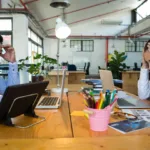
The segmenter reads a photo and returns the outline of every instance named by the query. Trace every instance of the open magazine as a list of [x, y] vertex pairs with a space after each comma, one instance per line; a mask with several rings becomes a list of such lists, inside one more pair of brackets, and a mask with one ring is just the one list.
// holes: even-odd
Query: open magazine
[[138, 117], [138, 119], [142, 119], [146, 121], [150, 122], [150, 110], [136, 110], [132, 109], [134, 110], [126, 109], [122, 109], [122, 112], [132, 114]]
[[138, 120], [133, 121], [129, 120], [125, 120], [117, 122], [111, 123], [108, 125], [112, 128], [120, 132], [126, 134], [124, 133], [132, 132], [138, 130], [139, 130], [150, 127], [150, 110], [136, 110], [122, 109], [122, 112], [132, 114], [137, 116], [138, 118]]
[[108, 126], [120, 132], [125, 134], [131, 132], [138, 130], [142, 130], [141, 129], [150, 127], [150, 122], [148, 122], [144, 120], [128, 121], [130, 120], [125, 120], [121, 121], [108, 124], [110, 125]]

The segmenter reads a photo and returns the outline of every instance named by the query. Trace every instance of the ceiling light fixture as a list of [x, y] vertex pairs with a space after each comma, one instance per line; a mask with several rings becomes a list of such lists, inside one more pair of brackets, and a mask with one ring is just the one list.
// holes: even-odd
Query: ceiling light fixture
[[71, 30], [68, 25], [64, 22], [63, 22], [61, 18], [57, 18], [56, 23], [55, 34], [58, 39], [65, 39], [71, 34]]
[[52, 0], [52, 2], [50, 4], [51, 7], [56, 8], [66, 8], [70, 6], [70, 4], [68, 0]]

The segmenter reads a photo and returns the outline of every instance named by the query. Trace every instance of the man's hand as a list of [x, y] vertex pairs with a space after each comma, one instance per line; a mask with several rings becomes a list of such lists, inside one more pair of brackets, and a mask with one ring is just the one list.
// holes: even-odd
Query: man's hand
[[[12, 45], [3, 45], [1, 46], [0, 47], [0, 56], [7, 61], [11, 62], [12, 63], [16, 62], [15, 51], [13, 47], [10, 46]], [[5, 54], [2, 54], [2, 48], [4, 48], [6, 52]]]

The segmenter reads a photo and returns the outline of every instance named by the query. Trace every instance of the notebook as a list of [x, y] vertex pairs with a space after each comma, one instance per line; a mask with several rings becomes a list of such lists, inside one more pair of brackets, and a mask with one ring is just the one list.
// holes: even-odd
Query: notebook
[[63, 74], [61, 87], [61, 91], [60, 96], [56, 97], [50, 96], [46, 96], [41, 99], [43, 100], [40, 100], [36, 107], [38, 109], [52, 109], [50, 108], [56, 109], [60, 107], [62, 102], [64, 90], [65, 78], [66, 74], [66, 70], [63, 70]]

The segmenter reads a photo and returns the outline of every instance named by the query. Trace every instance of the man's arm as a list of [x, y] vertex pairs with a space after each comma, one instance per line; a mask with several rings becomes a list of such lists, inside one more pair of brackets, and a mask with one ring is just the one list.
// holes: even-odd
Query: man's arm
[[[8, 80], [5, 80], [1, 78], [0, 81], [0, 94], [3, 94], [7, 86], [18, 84], [20, 83], [19, 75], [18, 70], [18, 66], [16, 62], [15, 51], [13, 47], [10, 46], [12, 45], [1, 45], [0, 48], [0, 56], [4, 59], [9, 62], [8, 78]], [[6, 53], [2, 53], [2, 48], [4, 48], [5, 52]]]
[[140, 78], [138, 82], [138, 92], [139, 98], [143, 100], [146, 99], [150, 98], [150, 89], [149, 74], [149, 69], [143, 68], [141, 68], [140, 77]]

